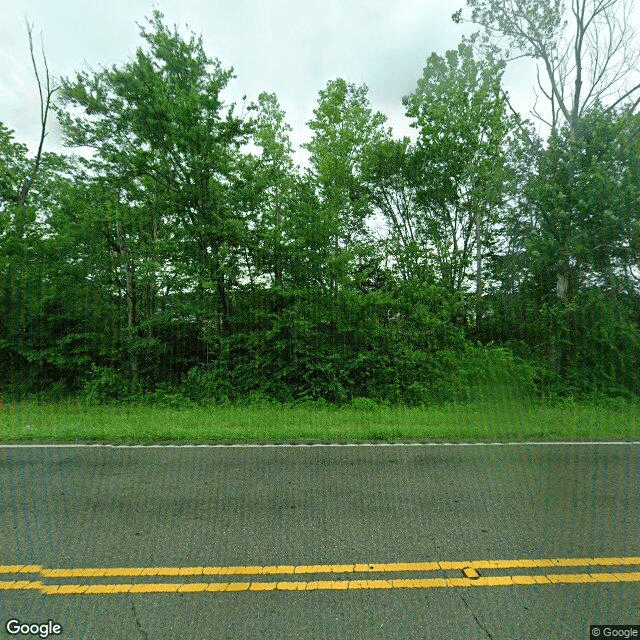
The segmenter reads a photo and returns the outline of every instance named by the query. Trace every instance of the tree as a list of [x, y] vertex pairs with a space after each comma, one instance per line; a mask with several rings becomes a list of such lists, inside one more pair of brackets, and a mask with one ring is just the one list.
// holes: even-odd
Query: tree
[[[495, 44], [507, 40], [507, 55], [526, 56], [539, 61], [537, 78], [539, 89], [548, 102], [550, 116], [543, 116], [534, 108], [534, 114], [557, 132], [565, 122], [574, 136], [578, 135], [580, 119], [597, 103], [613, 108], [627, 101], [627, 106], [633, 113], [640, 104], [640, 84], [634, 76], [640, 61], [640, 50], [634, 40], [635, 32], [631, 20], [633, 0], [570, 0], [571, 27], [565, 17], [566, 3], [562, 0], [508, 0], [466, 0], [471, 10], [471, 21], [484, 27], [485, 42]], [[458, 23], [462, 19], [460, 10], [453, 17]]]
[[67, 265], [74, 257], [59, 243], [53, 216], [72, 189], [73, 161], [55, 153], [42, 153], [36, 178], [29, 188], [28, 201], [18, 205], [24, 186], [33, 174], [33, 159], [28, 157], [26, 146], [13, 142], [12, 133], [0, 125], [0, 288], [0, 377], [18, 391], [33, 391], [54, 383], [72, 386], [75, 374], [86, 358], [86, 339], [91, 331], [85, 323], [85, 311], [74, 296], [69, 296], [70, 281], [82, 301], [83, 279], [66, 279]]
[[368, 149], [389, 134], [383, 127], [386, 117], [380, 113], [372, 111], [367, 95], [368, 90], [365, 85], [357, 86], [339, 78], [328, 83], [325, 89], [320, 91], [318, 105], [314, 111], [314, 118], [307, 123], [313, 133], [312, 141], [302, 146], [310, 152], [311, 175], [317, 185], [327, 238], [330, 243], [332, 255], [327, 257], [329, 268], [329, 288], [335, 301], [340, 286], [344, 285], [349, 276], [354, 257], [365, 254], [368, 234], [365, 223], [371, 212], [371, 207], [364, 184], [363, 167]]
[[[195, 299], [188, 313], [199, 326], [212, 323], [219, 338], [230, 334], [231, 290], [239, 274], [239, 262], [246, 233], [245, 213], [251, 194], [245, 187], [249, 169], [240, 151], [250, 132], [250, 125], [234, 113], [234, 104], [227, 108], [220, 95], [233, 76], [232, 69], [224, 70], [218, 60], [207, 57], [201, 39], [192, 34], [186, 39], [163, 24], [163, 15], [156, 10], [140, 32], [148, 50], [138, 49], [133, 60], [120, 67], [76, 74], [75, 80], [62, 80], [60, 118], [67, 144], [91, 147], [96, 153], [90, 169], [99, 180], [104, 197], [113, 212], [103, 236], [110, 249], [120, 256], [128, 308], [128, 323], [131, 377], [136, 378], [141, 325], [139, 311], [141, 271], [147, 273], [152, 293], [158, 290], [158, 273], [176, 271], [183, 276], [181, 297], [190, 292]], [[213, 318], [207, 302], [210, 296], [215, 300]], [[157, 249], [172, 246], [171, 251], [163, 256]]]
[[0, 232], [5, 231], [10, 227], [8, 223], [8, 209], [17, 204], [20, 198], [21, 186], [29, 174], [28, 150], [26, 145], [16, 142], [14, 138], [14, 131], [8, 128], [0, 121], [0, 209], [5, 215], [5, 223], [0, 228]]
[[11, 374], [16, 370], [15, 361], [20, 358], [16, 352], [16, 341], [21, 332], [17, 329], [21, 325], [17, 305], [21, 300], [22, 289], [18, 288], [19, 278], [27, 251], [25, 247], [25, 235], [29, 235], [29, 223], [23, 210], [23, 215], [17, 215], [17, 204], [20, 192], [20, 186], [29, 174], [29, 164], [26, 146], [15, 141], [13, 132], [0, 122], [0, 312], [0, 376], [7, 381], [11, 378]]
[[19, 207], [27, 203], [28, 195], [36, 179], [42, 158], [44, 142], [47, 132], [47, 123], [53, 96], [58, 89], [58, 87], [50, 75], [46, 57], [44, 53], [44, 46], [42, 49], [42, 54], [44, 69], [44, 77], [43, 82], [40, 77], [40, 72], [37, 65], [34, 52], [32, 32], [33, 26], [27, 22], [27, 29], [31, 60], [38, 88], [40, 104], [40, 135], [38, 148], [28, 177], [23, 180], [21, 184], [16, 202]]
[[[564, 17], [566, 5], [562, 0], [555, 0], [551, 3], [540, 0], [512, 0], [508, 2], [493, 0], [468, 0], [472, 21], [484, 27], [485, 44], [494, 44], [506, 39], [508, 50], [512, 49], [516, 55], [531, 57], [539, 62], [537, 78], [540, 91], [547, 100], [550, 116], [545, 117], [534, 107], [534, 115], [550, 126], [553, 135], [557, 135], [564, 125], [575, 140], [587, 132], [582, 123], [589, 111], [602, 105], [610, 111], [622, 106], [631, 113], [636, 113], [640, 102], [640, 84], [636, 75], [640, 59], [640, 54], [631, 20], [633, 4], [630, 0], [571, 0], [570, 11], [571, 29]], [[559, 300], [565, 300], [570, 286], [567, 259], [557, 264], [555, 290]], [[453, 15], [455, 21], [461, 21], [461, 11]], [[640, 128], [635, 127], [633, 137], [640, 136]]]
[[47, 275], [44, 260], [46, 244], [43, 238], [44, 230], [49, 210], [67, 186], [69, 165], [60, 155], [44, 153], [44, 143], [47, 133], [47, 125], [53, 97], [58, 88], [50, 73], [46, 56], [42, 47], [43, 71], [39, 68], [34, 50], [32, 26], [28, 21], [26, 25], [31, 60], [38, 90], [40, 105], [40, 137], [35, 157], [29, 159], [26, 146], [13, 142], [13, 133], [0, 122], [0, 270], [3, 319], [7, 323], [0, 321], [0, 349], [12, 364], [11, 371], [4, 371], [8, 378], [24, 369], [27, 380], [35, 370], [34, 380], [43, 381], [55, 366], [68, 364], [57, 348], [51, 348], [51, 337], [45, 325], [49, 317], [44, 311], [47, 298]]
[[404, 281], [418, 280], [432, 282], [434, 278], [432, 266], [429, 261], [430, 253], [430, 238], [424, 226], [420, 224], [417, 206], [417, 193], [419, 186], [415, 173], [419, 160], [414, 146], [410, 144], [409, 137], [401, 140], [386, 138], [371, 146], [367, 154], [364, 166], [364, 175], [370, 200], [377, 210], [382, 213], [387, 224], [387, 236], [384, 241], [385, 253], [393, 258], [395, 269], [399, 269], [401, 277]]
[[443, 284], [453, 294], [462, 294], [475, 245], [476, 324], [480, 327], [483, 302], [483, 262], [485, 251], [491, 243], [498, 207], [504, 200], [503, 143], [512, 123], [506, 114], [506, 102], [501, 91], [503, 64], [490, 58], [480, 61], [475, 60], [471, 45], [463, 41], [456, 50], [448, 51], [443, 58], [432, 53], [414, 93], [404, 99], [407, 115], [413, 119], [412, 126], [419, 129], [416, 156], [419, 166], [417, 175], [417, 196], [424, 235], [430, 238], [435, 250], [435, 260]]
[[[636, 386], [631, 372], [640, 347], [637, 330], [639, 281], [638, 256], [638, 213], [640, 209], [640, 192], [638, 188], [638, 140], [633, 133], [639, 117], [623, 109], [594, 108], [582, 118], [584, 133], [576, 140], [567, 124], [549, 140], [547, 147], [523, 154], [524, 165], [528, 166], [528, 177], [523, 166], [520, 208], [509, 213], [505, 229], [509, 249], [501, 258], [501, 271], [497, 276], [504, 283], [495, 304], [500, 313], [492, 323], [499, 338], [527, 343], [530, 354], [543, 359], [563, 390], [582, 391], [595, 388], [608, 392], [632, 391]], [[566, 276], [558, 282], [558, 265]], [[566, 284], [565, 290], [557, 291], [558, 283]]]
[[276, 95], [264, 92], [259, 95], [257, 113], [255, 121], [254, 143], [262, 149], [261, 157], [255, 171], [255, 181], [260, 193], [258, 204], [258, 218], [256, 222], [256, 248], [261, 254], [259, 259], [269, 271], [275, 286], [281, 288], [283, 284], [283, 271], [286, 259], [284, 253], [287, 240], [285, 228], [288, 222], [286, 218], [290, 215], [292, 190], [295, 183], [295, 177], [291, 142], [289, 138], [290, 127], [285, 120], [285, 113], [280, 107]]
[[634, 133], [638, 118], [628, 112], [594, 108], [583, 119], [584, 133], [576, 141], [567, 125], [558, 136], [551, 137], [548, 147], [540, 156], [537, 174], [530, 182], [528, 191], [538, 224], [537, 229], [549, 246], [545, 254], [562, 265], [562, 270], [569, 275], [558, 283], [568, 287], [556, 295], [562, 300], [571, 301], [580, 288], [590, 280], [612, 291], [621, 287], [631, 290], [638, 258], [638, 206], [640, 202], [640, 192], [637, 187], [639, 142]]

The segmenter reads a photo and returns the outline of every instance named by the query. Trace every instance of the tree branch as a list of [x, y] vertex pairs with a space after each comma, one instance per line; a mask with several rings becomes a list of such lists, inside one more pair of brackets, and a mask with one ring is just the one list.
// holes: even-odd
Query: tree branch
[[46, 58], [44, 51], [44, 46], [42, 46], [42, 54], [44, 62], [46, 87], [44, 93], [35, 57], [32, 33], [33, 25], [26, 21], [27, 32], [28, 36], [30, 55], [37, 83], [40, 101], [40, 123], [41, 127], [39, 144], [32, 170], [28, 179], [23, 185], [18, 195], [17, 206], [22, 206], [26, 204], [29, 193], [34, 183], [41, 163], [44, 141], [47, 134], [46, 130], [48, 114], [50, 109], [51, 101], [53, 95], [58, 88], [57, 86], [52, 86], [51, 79]]

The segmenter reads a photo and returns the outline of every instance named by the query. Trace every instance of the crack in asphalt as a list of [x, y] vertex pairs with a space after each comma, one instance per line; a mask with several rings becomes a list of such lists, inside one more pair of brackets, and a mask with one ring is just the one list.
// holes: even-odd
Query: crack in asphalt
[[490, 640], [493, 640], [493, 637], [486, 627], [483, 626], [483, 625], [470, 607], [464, 596], [460, 593], [460, 597], [463, 602], [473, 617], [478, 626], [482, 629]]
[[131, 602], [132, 613], [133, 613], [135, 623], [137, 628], [144, 640], [149, 640], [148, 634], [144, 630], [140, 622], [135, 608], [135, 603], [133, 599]]

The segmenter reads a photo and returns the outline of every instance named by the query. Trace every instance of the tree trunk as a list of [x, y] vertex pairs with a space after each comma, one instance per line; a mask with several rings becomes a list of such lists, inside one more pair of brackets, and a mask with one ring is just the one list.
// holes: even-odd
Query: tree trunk
[[128, 316], [128, 335], [130, 362], [130, 370], [133, 385], [137, 385], [139, 378], [139, 373], [138, 356], [135, 341], [137, 334], [137, 303], [134, 279], [133, 268], [128, 260], [126, 243], [121, 223], [117, 221], [116, 226], [120, 254], [124, 260]]
[[[149, 294], [149, 319], [153, 320], [156, 312], [157, 302], [157, 248], [159, 236], [158, 231], [158, 216], [155, 212], [152, 221], [153, 258], [153, 268]], [[152, 337], [152, 327], [153, 323], [149, 321], [148, 336], [150, 340]]]
[[224, 275], [218, 267], [217, 283], [220, 317], [220, 323], [221, 333], [224, 338], [229, 337], [230, 333], [230, 327], [229, 320], [230, 310], [229, 299], [226, 290]]
[[274, 264], [274, 273], [276, 286], [280, 288], [282, 287], [282, 277], [281, 254], [280, 242], [281, 234], [281, 218], [280, 209], [279, 192], [276, 185], [276, 191], [275, 198], [276, 196], [275, 209], [275, 231]]
[[482, 276], [482, 250], [481, 227], [481, 214], [478, 206], [475, 213], [476, 241], [476, 316], [475, 320], [476, 326], [476, 330], [480, 333], [482, 322], [483, 285]]
[[45, 70], [45, 79], [46, 83], [44, 92], [35, 58], [33, 47], [32, 30], [32, 26], [27, 21], [27, 29], [31, 58], [39, 92], [40, 100], [40, 124], [41, 126], [39, 143], [35, 159], [29, 176], [23, 183], [18, 191], [17, 203], [18, 207], [26, 205], [29, 193], [36, 179], [42, 158], [44, 141], [47, 134], [47, 121], [53, 95], [57, 91], [57, 87], [51, 85], [51, 79], [48, 68], [46, 57], [43, 50], [43, 54]]
[[557, 298], [563, 301], [567, 300], [569, 282], [569, 278], [568, 269], [564, 268], [557, 273], [557, 277], [556, 292]]
[[[556, 340], [551, 350], [551, 356], [554, 368], [561, 375], [563, 374], [566, 351], [562, 337], [562, 333], [564, 329], [562, 325], [562, 317], [557, 317], [555, 329]], [[557, 299], [561, 301], [561, 309], [563, 309], [568, 299], [569, 287], [569, 269], [566, 265], [559, 269], [557, 275], [556, 293]]]

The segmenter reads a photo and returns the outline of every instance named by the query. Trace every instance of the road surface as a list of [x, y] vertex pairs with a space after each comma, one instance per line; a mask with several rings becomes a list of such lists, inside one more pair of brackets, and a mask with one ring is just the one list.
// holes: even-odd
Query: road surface
[[492, 446], [102, 447], [0, 447], [0, 620], [3, 637], [11, 637], [5, 623], [61, 625], [62, 633], [48, 637], [70, 639], [240, 639], [269, 638], [428, 639], [469, 638], [518, 639], [589, 638], [589, 624], [640, 624], [640, 445], [634, 444], [496, 445]]

